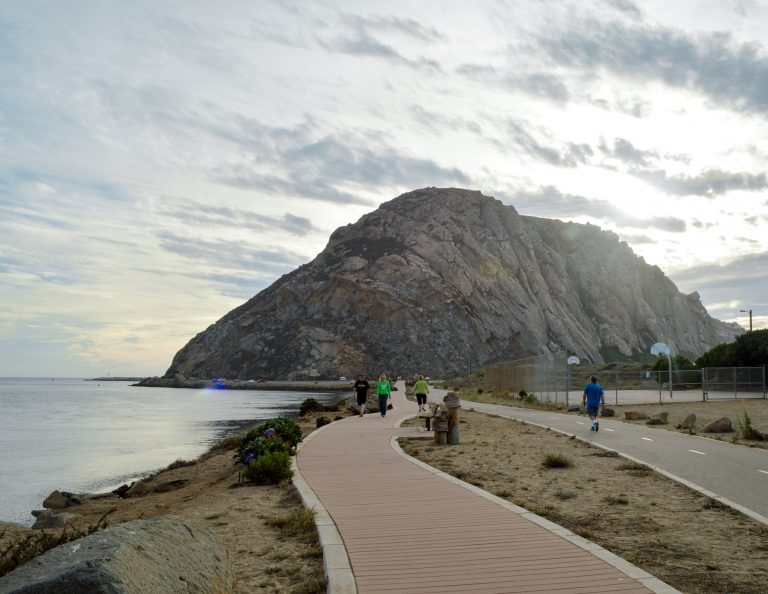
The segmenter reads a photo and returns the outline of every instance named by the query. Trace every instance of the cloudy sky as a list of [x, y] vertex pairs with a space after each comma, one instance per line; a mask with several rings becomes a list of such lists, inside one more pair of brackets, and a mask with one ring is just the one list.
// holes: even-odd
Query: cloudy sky
[[0, 4], [0, 375], [78, 376], [163, 373], [180, 347], [219, 317], [322, 250], [331, 232], [405, 191], [427, 186], [455, 186], [482, 190], [527, 214], [595, 224], [618, 233], [637, 253], [666, 272], [684, 292], [698, 290], [706, 307], [716, 318], [748, 324], [742, 309], [754, 309], [755, 327], [768, 327], [768, 47], [768, 0], [579, 0], [322, 2], [109, 0], [27, 0]]

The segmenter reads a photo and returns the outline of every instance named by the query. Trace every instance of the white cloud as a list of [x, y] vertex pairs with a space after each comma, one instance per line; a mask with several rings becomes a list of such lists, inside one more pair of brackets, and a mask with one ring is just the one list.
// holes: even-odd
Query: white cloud
[[183, 11], [163, 2], [106, 3], [96, 12], [89, 3], [44, 1], [0, 4], [0, 141], [0, 375], [41, 374], [161, 373], [186, 340], [278, 277], [321, 251], [334, 228], [352, 221], [401, 192], [429, 185], [461, 185], [505, 198], [526, 214], [597, 222], [618, 232], [636, 251], [693, 290], [700, 282], [705, 303], [730, 320], [741, 315], [722, 303], [747, 303], [748, 298], [729, 299], [706, 273], [725, 258], [736, 258], [727, 276], [734, 285], [765, 293], [768, 281], [740, 265], [768, 249], [765, 236], [766, 94], [761, 86], [768, 63], [760, 35], [768, 20], [762, 4], [611, 0], [590, 2], [483, 2], [471, 8], [437, 1], [292, 5], [283, 3], [189, 3]]

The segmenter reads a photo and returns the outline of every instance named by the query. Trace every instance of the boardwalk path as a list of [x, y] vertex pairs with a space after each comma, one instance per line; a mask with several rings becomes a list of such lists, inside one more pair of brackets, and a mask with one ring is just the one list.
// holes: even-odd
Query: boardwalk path
[[403, 383], [394, 397], [395, 408], [384, 419], [377, 414], [349, 418], [332, 424], [315, 434], [298, 452], [297, 465], [303, 477], [337, 525], [348, 554], [358, 593], [499, 593], [503, 592], [590, 593], [676, 592], [672, 588], [572, 533], [519, 508], [417, 463], [401, 454], [390, 442], [393, 436], [426, 436], [411, 428], [394, 428], [398, 421], [416, 412], [415, 403], [405, 401]]

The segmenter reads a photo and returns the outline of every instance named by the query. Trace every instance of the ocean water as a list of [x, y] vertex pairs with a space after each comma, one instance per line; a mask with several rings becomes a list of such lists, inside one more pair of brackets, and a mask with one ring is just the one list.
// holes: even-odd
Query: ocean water
[[311, 396], [325, 403], [336, 402], [342, 395], [299, 392], [247, 390], [206, 390], [131, 387], [130, 382], [102, 382], [67, 379], [34, 379], [0, 378], [0, 520], [31, 525], [34, 520], [29, 511], [41, 508], [42, 501], [54, 489], [75, 492], [105, 492], [166, 466], [177, 459], [189, 459], [200, 455], [214, 442], [229, 433], [255, 421], [278, 416], [295, 416], [303, 400]]

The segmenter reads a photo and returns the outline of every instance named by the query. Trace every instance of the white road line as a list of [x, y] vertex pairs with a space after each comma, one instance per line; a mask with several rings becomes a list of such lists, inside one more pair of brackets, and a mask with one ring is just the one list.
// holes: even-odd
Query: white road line
[[616, 430], [608, 428], [604, 428], [603, 430], [606, 431], [613, 432]]
[[706, 453], [700, 451], [694, 450], [689, 450], [690, 452], [695, 453], [701, 455], [706, 455]]
[[576, 421], [577, 424], [584, 425], [585, 423], [586, 422]]
[[640, 438], [647, 441], [649, 441], [653, 442], [653, 439], [645, 437]]
[[762, 470], [758, 470], [758, 472], [768, 475], [768, 471]]

